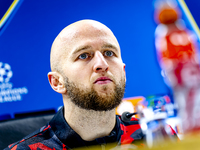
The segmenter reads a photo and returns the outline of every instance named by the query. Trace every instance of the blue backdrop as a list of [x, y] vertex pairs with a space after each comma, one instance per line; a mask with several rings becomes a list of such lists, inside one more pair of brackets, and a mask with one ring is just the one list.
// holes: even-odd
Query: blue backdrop
[[[54, 39], [61, 30], [66, 26], [71, 23], [81, 19], [92, 19], [97, 20], [107, 25], [115, 34], [120, 44], [122, 52], [122, 57], [126, 65], [127, 79], [127, 83], [125, 97], [144, 96], [169, 93], [160, 73], [160, 68], [157, 61], [154, 43], [154, 33], [156, 25], [153, 19], [154, 8], [151, 0], [144, 0], [138, 1], [128, 0], [124, 1], [120, 0], [83, 0], [85, 1], [75, 0], [71, 1], [67, 0], [43, 0], [39, 1], [31, 0], [19, 0], [9, 17], [0, 29], [0, 91], [0, 120], [7, 118], [14, 118], [16, 114], [40, 111], [52, 109], [56, 111], [59, 106], [63, 105], [61, 95], [53, 91], [48, 83], [47, 74], [50, 70], [49, 58], [51, 45]], [[198, 6], [200, 6], [200, 2], [186, 0], [187, 4], [198, 24], [199, 24], [198, 15]], [[0, 8], [8, 8], [14, 0], [0, 0]], [[183, 13], [183, 17], [188, 27], [193, 30], [187, 20]], [[1, 18], [7, 9], [0, 9]]]

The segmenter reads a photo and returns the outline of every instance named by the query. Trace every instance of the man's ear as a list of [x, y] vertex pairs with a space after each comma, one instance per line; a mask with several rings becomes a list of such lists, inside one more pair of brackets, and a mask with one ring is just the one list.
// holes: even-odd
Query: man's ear
[[125, 69], [126, 65], [123, 63], [123, 67], [124, 73], [125, 81], [126, 83], [126, 73]]
[[62, 94], [66, 93], [66, 87], [65, 89], [63, 78], [59, 73], [55, 72], [49, 72], [48, 75], [48, 79], [51, 86], [53, 90], [57, 92]]

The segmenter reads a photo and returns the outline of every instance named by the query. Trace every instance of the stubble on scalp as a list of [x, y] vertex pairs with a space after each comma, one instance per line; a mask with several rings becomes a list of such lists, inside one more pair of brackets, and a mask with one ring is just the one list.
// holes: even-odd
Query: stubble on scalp
[[94, 31], [92, 32], [86, 32], [89, 37], [93, 35], [93, 32], [94, 32], [98, 31], [100, 35], [104, 35], [106, 33], [107, 35], [107, 33], [114, 38], [117, 44], [118, 42], [112, 31], [106, 26], [103, 24], [97, 21], [91, 20], [82, 20], [71, 24], [63, 29], [58, 35], [55, 39], [51, 47], [50, 58], [50, 60], [51, 70], [54, 71], [61, 73], [62, 67], [61, 69], [62, 65], [64, 59], [68, 59], [69, 54], [72, 46], [76, 45], [76, 39], [79, 38], [85, 38], [85, 33], [83, 37], [82, 35], [82, 32], [89, 31], [93, 29]]

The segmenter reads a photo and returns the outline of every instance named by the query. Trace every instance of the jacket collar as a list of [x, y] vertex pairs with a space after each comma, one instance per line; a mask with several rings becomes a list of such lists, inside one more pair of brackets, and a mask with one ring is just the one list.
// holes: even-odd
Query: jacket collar
[[60, 141], [68, 147], [70, 148], [79, 147], [85, 147], [95, 145], [100, 145], [110, 143], [116, 143], [121, 140], [120, 139], [122, 132], [120, 129], [120, 120], [118, 116], [116, 116], [116, 123], [114, 128], [111, 132], [109, 136], [101, 137], [103, 138], [98, 138], [92, 141], [85, 141], [69, 126], [64, 117], [64, 107], [62, 107], [52, 119], [49, 124], [57, 137], [58, 137]]

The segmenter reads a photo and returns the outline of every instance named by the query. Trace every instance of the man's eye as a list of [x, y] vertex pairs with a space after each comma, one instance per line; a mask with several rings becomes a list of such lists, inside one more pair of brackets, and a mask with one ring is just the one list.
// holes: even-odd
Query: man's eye
[[115, 54], [111, 51], [106, 51], [105, 50], [104, 55], [110, 57], [114, 55]]
[[87, 59], [89, 57], [87, 53], [84, 53], [82, 54], [77, 58], [82, 59]]

